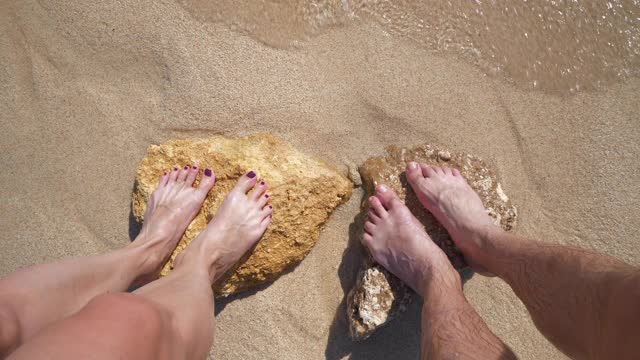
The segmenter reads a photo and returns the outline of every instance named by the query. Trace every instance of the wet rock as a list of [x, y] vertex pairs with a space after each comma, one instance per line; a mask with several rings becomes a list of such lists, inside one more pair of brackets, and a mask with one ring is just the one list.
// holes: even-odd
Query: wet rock
[[[387, 147], [387, 156], [370, 158], [359, 168], [367, 198], [373, 194], [376, 185], [383, 183], [388, 185], [396, 191], [412, 212], [420, 221], [436, 244], [440, 246], [458, 271], [465, 274], [471, 273], [468, 266], [446, 231], [429, 212], [422, 207], [412, 189], [408, 186], [404, 172], [406, 165], [410, 161], [457, 168], [473, 189], [477, 192], [495, 223], [508, 231], [512, 230], [516, 223], [517, 211], [504, 192], [494, 172], [480, 159], [470, 154], [449, 152], [432, 145], [425, 145], [412, 148]], [[415, 294], [395, 276], [387, 272], [372, 260], [371, 256], [367, 254], [357, 278], [356, 284], [347, 297], [347, 314], [349, 321], [351, 337], [355, 340], [363, 340], [370, 336], [375, 330], [395, 317], [404, 310]]]
[[358, 187], [362, 186], [362, 180], [360, 174], [356, 165], [350, 162], [346, 164], [348, 172], [347, 176], [348, 176], [349, 180], [351, 180], [356, 187]]
[[185, 248], [205, 226], [207, 222], [215, 213], [224, 198], [236, 183], [237, 179], [248, 171], [253, 170], [269, 184], [270, 204], [274, 207], [272, 222], [255, 248], [213, 286], [215, 296], [227, 296], [275, 279], [302, 260], [307, 255], [318, 239], [321, 229], [335, 208], [350, 198], [353, 184], [336, 170], [321, 161], [305, 155], [283, 142], [267, 134], [260, 134], [238, 139], [216, 137], [207, 139], [173, 140], [158, 146], [152, 144], [138, 167], [132, 202], [133, 214], [138, 222], [142, 223], [147, 201], [155, 188], [159, 177], [165, 170], [196, 163], [201, 169], [212, 168], [216, 175], [216, 185], [207, 197], [201, 211], [190, 225], [160, 275], [165, 275], [170, 271], [176, 255]]

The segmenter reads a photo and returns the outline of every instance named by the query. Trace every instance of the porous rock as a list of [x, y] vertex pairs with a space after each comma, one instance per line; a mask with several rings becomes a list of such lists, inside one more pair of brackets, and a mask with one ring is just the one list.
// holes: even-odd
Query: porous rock
[[[374, 194], [375, 185], [386, 184], [395, 190], [411, 211], [420, 221], [434, 242], [441, 247], [455, 268], [460, 272], [471, 273], [463, 257], [444, 228], [419, 202], [414, 192], [407, 183], [405, 175], [406, 164], [411, 161], [438, 166], [446, 166], [456, 168], [480, 197], [487, 211], [497, 225], [508, 231], [512, 230], [516, 223], [517, 211], [504, 192], [494, 172], [480, 158], [464, 153], [456, 153], [430, 145], [424, 145], [411, 148], [402, 148], [395, 146], [388, 147], [386, 156], [369, 158], [359, 169], [365, 192], [365, 199]], [[374, 262], [370, 255], [366, 254], [354, 287], [347, 296], [347, 315], [349, 322], [351, 337], [355, 340], [367, 339], [377, 328], [387, 323], [405, 309], [415, 295], [403, 282]]]
[[[146, 204], [162, 173], [174, 167], [196, 164], [202, 169], [210, 168], [215, 171], [216, 185], [206, 198], [203, 207], [186, 231], [169, 260], [160, 272], [164, 276], [171, 270], [175, 256], [183, 250], [206, 225], [213, 216], [223, 200], [241, 176], [250, 170], [255, 171], [261, 180], [266, 181], [269, 187], [270, 203], [273, 207], [272, 221], [260, 241], [236, 266], [228, 271], [213, 287], [216, 296], [227, 296], [273, 280], [301, 261], [309, 252], [318, 240], [321, 229], [335, 208], [349, 199], [353, 185], [336, 170], [323, 162], [306, 155], [268, 134], [258, 134], [235, 139], [220, 136], [206, 139], [172, 140], [160, 145], [151, 145], [138, 167], [132, 202], [133, 215], [138, 222], [142, 224]], [[202, 170], [195, 183], [197, 184], [202, 174]]]

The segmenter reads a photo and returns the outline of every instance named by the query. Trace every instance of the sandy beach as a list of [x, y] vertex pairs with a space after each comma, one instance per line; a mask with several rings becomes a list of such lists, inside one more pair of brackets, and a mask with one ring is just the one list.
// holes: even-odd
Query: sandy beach
[[[587, 81], [582, 90], [563, 82], [546, 82], [534, 89], [511, 62], [504, 72], [492, 75], [476, 63], [450, 51], [438, 51], [366, 15], [322, 26], [285, 23], [297, 31], [295, 39], [264, 39], [260, 25], [247, 26], [248, 11], [230, 22], [193, 15], [198, 5], [188, 2], [139, 0], [113, 2], [0, 1], [0, 72], [1, 214], [0, 277], [22, 267], [63, 257], [96, 254], [120, 247], [130, 241], [130, 205], [135, 169], [149, 145], [176, 138], [206, 137], [217, 134], [240, 136], [266, 131], [339, 168], [383, 153], [385, 146], [432, 143], [478, 155], [497, 170], [503, 188], [518, 208], [517, 235], [597, 250], [640, 266], [640, 104], [640, 79], [624, 69], [638, 65], [638, 58], [625, 58], [622, 50], [608, 54], [627, 77], [594, 70], [594, 64], [583, 67], [602, 78], [568, 77], [569, 81]], [[350, 342], [344, 315], [344, 295], [352, 286], [359, 262], [350, 226], [358, 212], [363, 191], [356, 188], [350, 201], [333, 214], [314, 249], [300, 265], [274, 283], [216, 304], [217, 324], [212, 359], [415, 359], [419, 355], [419, 305], [362, 343]], [[492, 330], [523, 359], [564, 358], [536, 330], [525, 309], [507, 285], [499, 279], [476, 276], [465, 284], [465, 294]]]

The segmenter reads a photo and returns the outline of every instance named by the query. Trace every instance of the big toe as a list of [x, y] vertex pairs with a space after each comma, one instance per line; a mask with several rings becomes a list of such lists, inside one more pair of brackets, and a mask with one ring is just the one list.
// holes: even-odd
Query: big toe
[[211, 169], [207, 168], [203, 171], [203, 174], [198, 185], [197, 191], [201, 196], [205, 197], [214, 185], [215, 183], [215, 175], [214, 173]]
[[407, 164], [406, 171], [406, 176], [407, 180], [412, 187], [415, 187], [420, 181], [424, 180], [425, 176], [424, 178], [423, 172], [419, 164], [415, 162], [411, 162]]
[[403, 205], [395, 191], [386, 185], [382, 184], [377, 186], [376, 185], [375, 193], [376, 191], [376, 196], [382, 204], [386, 209], [390, 209], [394, 207], [394, 206]]
[[255, 185], [257, 181], [257, 176], [255, 172], [253, 171], [249, 171], [239, 179], [235, 187], [235, 190], [239, 191], [245, 194], [252, 189]]

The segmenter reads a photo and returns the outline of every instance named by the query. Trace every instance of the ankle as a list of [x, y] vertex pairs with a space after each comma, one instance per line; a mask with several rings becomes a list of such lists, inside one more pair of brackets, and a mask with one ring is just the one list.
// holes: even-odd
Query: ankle
[[176, 256], [174, 263], [174, 269], [185, 269], [188, 271], [205, 274], [211, 284], [215, 281], [220, 272], [217, 265], [221, 256], [219, 251], [208, 251], [202, 248], [204, 244], [191, 244], [189, 247]]

